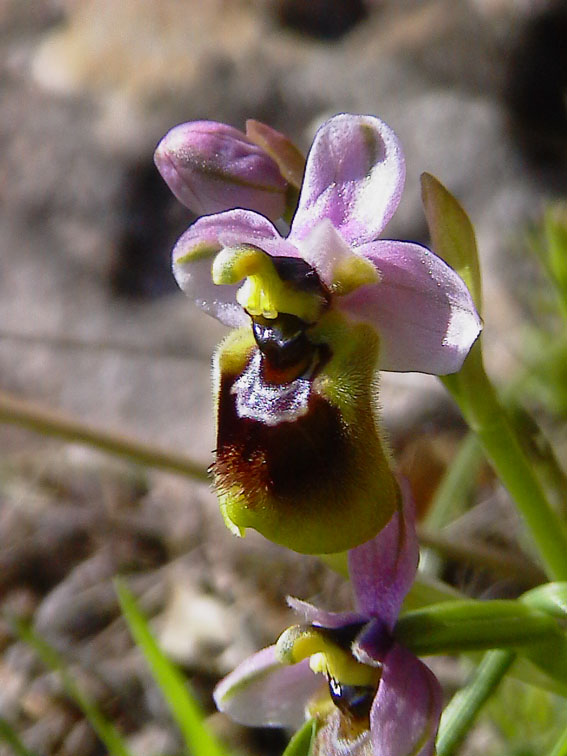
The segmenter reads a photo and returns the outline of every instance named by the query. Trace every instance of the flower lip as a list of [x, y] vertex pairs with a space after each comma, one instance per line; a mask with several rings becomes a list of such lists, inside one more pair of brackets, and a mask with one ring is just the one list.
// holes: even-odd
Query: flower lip
[[[245, 528], [256, 528], [264, 537], [303, 553], [330, 553], [350, 548], [373, 537], [388, 521], [398, 502], [398, 488], [376, 429], [372, 390], [378, 340], [372, 329], [364, 325], [349, 326], [331, 307], [318, 323], [305, 329], [309, 342], [304, 353], [300, 349], [287, 366], [280, 372], [258, 349], [250, 326], [230, 334], [217, 352], [214, 368], [218, 383], [216, 464], [212, 467], [214, 483], [225, 522], [231, 531], [242, 534]], [[278, 335], [272, 325], [262, 333], [276, 352]], [[279, 325], [279, 316], [261, 321]], [[300, 326], [297, 344], [304, 346]], [[296, 348], [292, 337], [289, 349]]]

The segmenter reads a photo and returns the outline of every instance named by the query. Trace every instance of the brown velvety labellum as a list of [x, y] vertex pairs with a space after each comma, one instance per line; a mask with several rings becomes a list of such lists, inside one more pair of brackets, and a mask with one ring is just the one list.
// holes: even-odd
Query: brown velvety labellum
[[218, 444], [213, 471], [218, 488], [237, 485], [246, 493], [247, 506], [250, 510], [261, 504], [265, 496], [277, 501], [278, 506], [295, 508], [312, 495], [319, 496], [322, 481], [340, 477], [347, 468], [350, 448], [339, 410], [312, 391], [307, 401], [307, 412], [293, 420], [272, 425], [239, 415], [236, 408], [236, 396], [231, 390], [237, 377], [224, 375], [221, 380], [218, 402]]
[[[229, 529], [242, 534], [246, 528], [256, 529], [268, 539], [302, 553], [320, 554], [347, 550], [373, 537], [389, 520], [398, 500], [398, 489], [376, 428], [372, 402], [372, 378], [377, 349], [377, 338], [367, 326], [347, 324], [330, 313], [325, 326], [329, 341], [336, 337], [336, 345], [329, 343], [310, 344], [304, 351], [302, 330], [285, 318], [264, 326], [260, 333], [242, 328], [228, 336], [218, 349], [215, 359], [217, 414], [217, 450], [212, 472], [221, 510]], [[309, 368], [304, 372], [302, 359], [312, 357]], [[278, 367], [273, 364], [273, 346], [278, 356]], [[278, 382], [284, 372], [288, 381]]]

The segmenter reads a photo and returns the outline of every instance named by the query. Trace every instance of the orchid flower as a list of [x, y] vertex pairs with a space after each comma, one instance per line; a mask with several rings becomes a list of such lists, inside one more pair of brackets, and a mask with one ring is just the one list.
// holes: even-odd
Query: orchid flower
[[305, 617], [306, 623], [288, 628], [278, 642], [247, 659], [218, 685], [214, 694], [217, 707], [239, 723], [251, 726], [278, 726], [297, 729], [306, 719], [315, 718], [317, 727], [312, 756], [429, 756], [433, 754], [442, 701], [439, 682], [429, 668], [395, 640], [395, 625], [402, 602], [413, 581], [417, 565], [418, 549], [411, 503], [407, 497], [402, 511], [397, 511], [388, 524], [374, 539], [349, 551], [349, 567], [357, 610], [347, 613], [325, 612], [303, 601], [289, 599], [290, 606]]
[[235, 330], [219, 345], [213, 370], [217, 408], [217, 449], [212, 475], [226, 525], [240, 536], [250, 526], [275, 542], [305, 553], [328, 553], [349, 549], [375, 537], [399, 505], [399, 494], [379, 427], [376, 410], [376, 368], [442, 374], [457, 371], [481, 329], [480, 319], [464, 282], [442, 259], [418, 244], [377, 239], [399, 204], [404, 180], [404, 160], [396, 135], [376, 117], [340, 114], [319, 128], [307, 160], [298, 206], [285, 239], [267, 218], [251, 210], [236, 209], [199, 218], [173, 248], [174, 272], [180, 287], [204, 310]]

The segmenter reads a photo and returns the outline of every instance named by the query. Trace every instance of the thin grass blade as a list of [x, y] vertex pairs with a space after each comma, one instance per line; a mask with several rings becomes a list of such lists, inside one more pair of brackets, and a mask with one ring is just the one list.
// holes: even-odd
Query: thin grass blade
[[169, 706], [171, 714], [179, 727], [189, 752], [194, 756], [229, 756], [229, 751], [225, 749], [206, 727], [203, 714], [197, 702], [188, 689], [187, 683], [181, 673], [162, 652], [152, 634], [147, 621], [139, 609], [133, 596], [121, 581], [115, 581], [116, 588], [121, 608], [134, 640], [141, 650], [149, 666], [153, 676], [160, 688]]

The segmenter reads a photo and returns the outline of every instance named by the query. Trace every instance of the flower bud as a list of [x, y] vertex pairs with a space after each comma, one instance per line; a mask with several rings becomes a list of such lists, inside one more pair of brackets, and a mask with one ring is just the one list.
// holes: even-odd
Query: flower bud
[[274, 221], [281, 217], [285, 209], [288, 184], [281, 174], [277, 164], [262, 148], [248, 139], [245, 134], [228, 125], [209, 121], [196, 121], [179, 125], [170, 130], [160, 142], [155, 152], [154, 158], [157, 168], [172, 191], [179, 200], [196, 214], [205, 215], [239, 207], [257, 211]]

